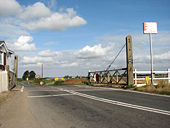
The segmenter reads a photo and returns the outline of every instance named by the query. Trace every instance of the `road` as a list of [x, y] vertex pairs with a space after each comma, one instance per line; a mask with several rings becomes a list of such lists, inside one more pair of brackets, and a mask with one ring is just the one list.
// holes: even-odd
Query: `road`
[[105, 88], [93, 87], [82, 85], [73, 85], [53, 87], [43, 87], [31, 85], [22, 84], [21, 88], [17, 91], [15, 96], [6, 103], [0, 106], [0, 128], [161, 128], [169, 128], [170, 124], [170, 97], [168, 96], [153, 95], [146, 93], [140, 93], [132, 91], [119, 89], [109, 88]]

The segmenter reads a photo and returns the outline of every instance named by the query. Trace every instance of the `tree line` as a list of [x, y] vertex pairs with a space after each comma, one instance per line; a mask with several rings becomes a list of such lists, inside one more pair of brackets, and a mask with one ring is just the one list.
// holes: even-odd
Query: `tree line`
[[24, 80], [26, 80], [26, 78], [30, 79], [34, 79], [36, 75], [37, 74], [33, 71], [31, 71], [29, 72], [28, 70], [24, 72], [22, 78]]

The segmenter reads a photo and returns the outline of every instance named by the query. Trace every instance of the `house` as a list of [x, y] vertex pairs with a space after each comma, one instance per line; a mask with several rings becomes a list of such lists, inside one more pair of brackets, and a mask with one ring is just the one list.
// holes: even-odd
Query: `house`
[[12, 67], [11, 64], [11, 56], [14, 52], [8, 49], [6, 43], [4, 41], [0, 41], [0, 71], [4, 71], [5, 69], [5, 65], [9, 65], [9, 66], [10, 71]]

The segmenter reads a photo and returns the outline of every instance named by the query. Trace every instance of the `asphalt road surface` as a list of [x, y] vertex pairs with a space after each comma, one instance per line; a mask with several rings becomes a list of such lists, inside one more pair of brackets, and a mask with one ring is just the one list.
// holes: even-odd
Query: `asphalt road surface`
[[16, 90], [16, 93], [14, 97], [4, 104], [0, 105], [0, 128], [170, 128], [170, 96], [163, 96], [145, 93], [140, 93], [132, 91], [119, 89], [109, 88], [105, 88], [93, 87], [82, 85], [72, 85], [53, 87], [44, 87], [22, 84], [20, 89]]

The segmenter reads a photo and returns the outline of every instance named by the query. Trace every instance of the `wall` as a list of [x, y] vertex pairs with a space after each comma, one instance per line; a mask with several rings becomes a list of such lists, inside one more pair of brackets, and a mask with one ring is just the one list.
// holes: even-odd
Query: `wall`
[[0, 93], [4, 91], [8, 91], [8, 78], [7, 71], [0, 71]]

